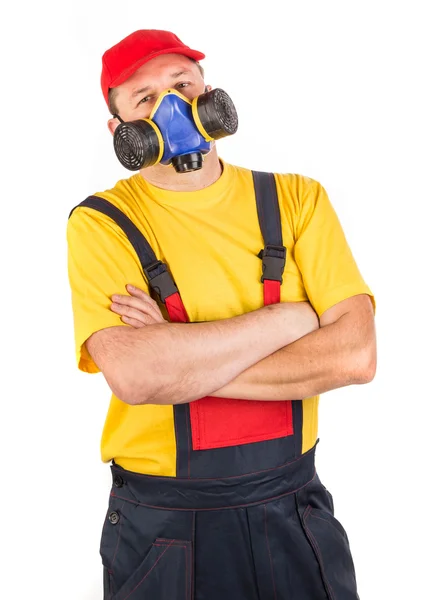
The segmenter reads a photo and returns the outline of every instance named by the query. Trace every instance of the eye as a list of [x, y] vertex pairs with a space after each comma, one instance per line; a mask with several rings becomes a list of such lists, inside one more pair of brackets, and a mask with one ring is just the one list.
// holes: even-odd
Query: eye
[[183, 82], [178, 84], [174, 87], [179, 88], [184, 88], [190, 85], [191, 84], [187, 82]]
[[151, 99], [152, 101], [153, 96], [147, 96], [143, 98], [137, 103], [137, 106], [139, 106], [139, 105], [150, 101]]

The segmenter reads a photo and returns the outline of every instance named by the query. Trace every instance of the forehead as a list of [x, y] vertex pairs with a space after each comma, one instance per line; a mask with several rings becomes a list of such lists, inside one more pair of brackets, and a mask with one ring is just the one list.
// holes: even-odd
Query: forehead
[[119, 87], [127, 89], [132, 89], [138, 86], [143, 82], [154, 85], [155, 81], [166, 75], [171, 75], [180, 71], [189, 71], [194, 72], [194, 69], [197, 69], [196, 65], [192, 60], [185, 56], [177, 54], [166, 54], [154, 58], [143, 65], [134, 73]]

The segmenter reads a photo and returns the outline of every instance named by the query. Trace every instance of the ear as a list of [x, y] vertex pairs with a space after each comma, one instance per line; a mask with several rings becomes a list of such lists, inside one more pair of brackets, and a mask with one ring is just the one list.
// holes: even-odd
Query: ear
[[116, 117], [112, 117], [114, 118], [109, 119], [107, 124], [108, 126], [108, 128], [111, 134], [114, 135], [116, 129], [120, 123], [118, 119]]
[[211, 91], [212, 90], [212, 86], [210, 85], [206, 85], [205, 90], [205, 92]]

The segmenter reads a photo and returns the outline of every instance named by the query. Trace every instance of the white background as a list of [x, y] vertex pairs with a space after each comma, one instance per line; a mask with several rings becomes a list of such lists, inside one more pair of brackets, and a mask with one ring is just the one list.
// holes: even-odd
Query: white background
[[206, 53], [206, 83], [227, 90], [239, 111], [239, 133], [219, 143], [219, 154], [227, 161], [250, 168], [305, 174], [323, 183], [338, 213], [362, 273], [376, 295], [379, 362], [376, 378], [370, 385], [337, 390], [322, 397], [317, 464], [322, 480], [334, 495], [337, 516], [348, 530], [362, 600], [423, 598], [423, 518], [421, 513], [423, 462], [422, 438], [424, 333], [422, 303], [424, 264], [423, 206], [424, 200], [424, 32], [419, 2], [264, 0], [257, 3], [219, 0], [193, 3], [165, 0], [150, 2], [72, 0], [61, 2], [20, 2], [2, 12], [1, 26], [1, 281], [2, 351], [1, 400], [1, 599], [101, 600], [101, 568], [98, 546], [110, 485], [109, 467], [100, 461], [100, 437], [110, 393], [102, 377], [78, 373], [74, 358], [72, 317], [66, 267], [66, 222], [70, 209], [92, 193], [112, 186], [119, 179], [130, 175], [116, 161], [106, 123], [108, 116], [99, 85], [102, 52], [130, 33], [139, 28], [170, 29], [187, 44]]

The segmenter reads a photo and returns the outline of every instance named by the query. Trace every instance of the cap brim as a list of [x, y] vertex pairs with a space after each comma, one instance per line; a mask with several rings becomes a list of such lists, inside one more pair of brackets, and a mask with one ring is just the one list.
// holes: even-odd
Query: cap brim
[[166, 54], [178, 54], [183, 55], [198, 61], [205, 58], [205, 54], [189, 48], [176, 47], [178, 48], [171, 48], [163, 50], [150, 54], [150, 55], [139, 60], [126, 69], [113, 81], [109, 84], [109, 88], [117, 87], [123, 83], [144, 64], [158, 56]]

